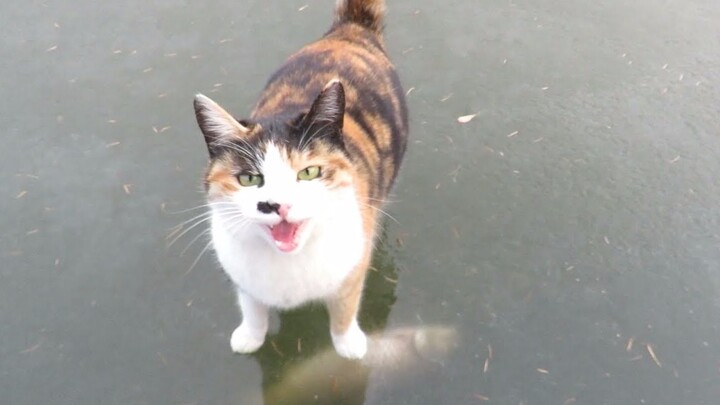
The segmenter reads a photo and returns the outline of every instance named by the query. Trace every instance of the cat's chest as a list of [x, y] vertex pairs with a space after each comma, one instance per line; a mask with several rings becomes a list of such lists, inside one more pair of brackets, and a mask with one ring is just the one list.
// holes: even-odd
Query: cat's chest
[[366, 245], [360, 221], [347, 220], [343, 223], [325, 224], [314, 231], [313, 239], [300, 252], [290, 255], [280, 253], [265, 241], [250, 234], [243, 237], [231, 236], [220, 221], [214, 221], [212, 233], [214, 247], [222, 267], [239, 289], [270, 306], [284, 308], [292, 308], [309, 301], [322, 299], [334, 293], [360, 260]]

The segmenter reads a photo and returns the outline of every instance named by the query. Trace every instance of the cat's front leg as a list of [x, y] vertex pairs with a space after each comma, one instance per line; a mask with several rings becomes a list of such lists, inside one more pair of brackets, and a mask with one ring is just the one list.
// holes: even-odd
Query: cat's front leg
[[357, 320], [357, 315], [360, 305], [365, 275], [370, 258], [366, 258], [347, 279], [336, 295], [326, 301], [330, 318], [331, 326], [330, 330], [334, 348], [340, 356], [351, 359], [358, 359], [363, 358], [367, 351], [367, 340], [366, 336], [359, 326]]
[[241, 323], [233, 332], [231, 338], [231, 347], [234, 352], [239, 353], [250, 353], [255, 351], [261, 347], [264, 342], [268, 327], [268, 318], [269, 314], [268, 307], [242, 292], [238, 291], [238, 302], [243, 318]]
[[350, 359], [359, 359], [363, 358], [367, 351], [367, 337], [358, 325], [356, 317], [353, 317], [343, 331], [330, 329], [334, 348], [339, 356]]

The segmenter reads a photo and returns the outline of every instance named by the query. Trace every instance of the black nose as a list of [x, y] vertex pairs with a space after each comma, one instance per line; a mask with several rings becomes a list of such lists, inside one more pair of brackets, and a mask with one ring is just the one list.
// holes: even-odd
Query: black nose
[[277, 203], [263, 202], [258, 202], [257, 207], [258, 211], [259, 211], [265, 214], [269, 214], [273, 212], [278, 213], [280, 206], [281, 205]]

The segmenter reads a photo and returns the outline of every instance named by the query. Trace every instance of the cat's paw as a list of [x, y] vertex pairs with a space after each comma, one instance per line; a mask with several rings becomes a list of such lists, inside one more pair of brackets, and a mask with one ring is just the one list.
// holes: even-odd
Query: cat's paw
[[334, 347], [338, 355], [348, 359], [359, 359], [363, 358], [367, 351], [367, 337], [358, 326], [355, 324], [350, 327], [346, 333], [337, 335], [332, 333], [332, 339]]
[[258, 349], [263, 345], [265, 337], [265, 333], [251, 330], [244, 324], [242, 324], [236, 328], [232, 334], [230, 341], [233, 352], [242, 354], [255, 352]]

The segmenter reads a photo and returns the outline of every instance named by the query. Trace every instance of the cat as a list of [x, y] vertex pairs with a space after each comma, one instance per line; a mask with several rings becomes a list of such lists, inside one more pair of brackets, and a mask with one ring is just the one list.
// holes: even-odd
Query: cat
[[408, 131], [407, 109], [403, 89], [383, 42], [385, 0], [338, 0], [332, 27], [324, 36], [293, 54], [270, 78], [249, 118], [239, 121], [208, 97], [198, 93], [194, 101], [195, 115], [207, 145], [209, 160], [204, 182], [211, 214], [212, 244], [220, 264], [235, 286], [243, 320], [230, 336], [231, 349], [238, 353], [252, 353], [263, 345], [268, 327], [268, 312], [271, 308], [290, 309], [312, 301], [323, 301], [328, 308], [333, 346], [340, 357], [361, 359], [367, 351], [367, 339], [357, 320], [365, 277], [369, 267], [383, 204], [396, 178], [406, 147]]

